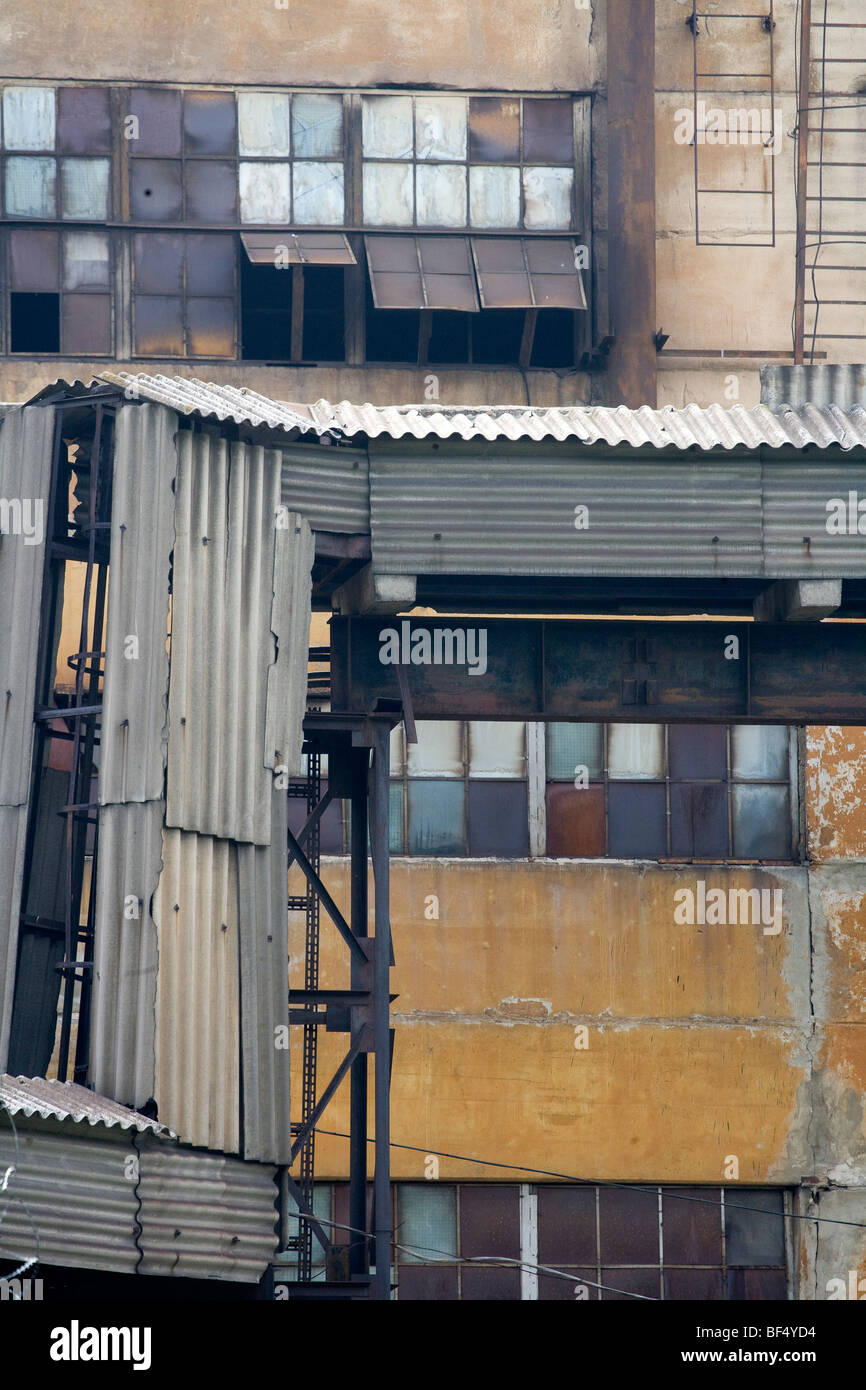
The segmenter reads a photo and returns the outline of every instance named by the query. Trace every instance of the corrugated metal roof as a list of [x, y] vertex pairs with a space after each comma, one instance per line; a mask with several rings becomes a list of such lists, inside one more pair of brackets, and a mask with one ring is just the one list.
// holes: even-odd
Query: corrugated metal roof
[[797, 365], [770, 364], [761, 367], [761, 398], [764, 405], [774, 408], [787, 405], [800, 409], [808, 403], [821, 409], [833, 406], [849, 409], [856, 406], [866, 406], [866, 365], [818, 363]]
[[278, 402], [247, 388], [211, 383], [197, 378], [106, 370], [98, 374], [98, 381], [121, 387], [129, 401], [144, 400], [168, 406], [181, 414], [270, 428], [292, 433], [323, 433], [312, 419], [308, 407]]
[[578, 440], [587, 445], [598, 443], [663, 449], [793, 447], [866, 447], [866, 410], [857, 406], [845, 411], [834, 406], [790, 408], [699, 406], [653, 408], [599, 407], [580, 406], [547, 408], [499, 407], [449, 408], [420, 405], [384, 407], [318, 401], [310, 409], [321, 430], [330, 429], [351, 438], [359, 435], [445, 439]]
[[0, 1076], [0, 1105], [14, 1115], [21, 1113], [29, 1117], [33, 1115], [91, 1125], [103, 1125], [107, 1128], [134, 1129], [140, 1133], [149, 1132], [170, 1134], [165, 1126], [135, 1111], [75, 1083], [37, 1078], [13, 1077], [5, 1073]]

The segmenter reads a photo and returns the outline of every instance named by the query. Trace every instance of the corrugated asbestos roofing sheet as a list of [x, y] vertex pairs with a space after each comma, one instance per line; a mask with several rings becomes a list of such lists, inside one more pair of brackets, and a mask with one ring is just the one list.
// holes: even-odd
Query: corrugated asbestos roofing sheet
[[14, 1116], [21, 1113], [29, 1117], [35, 1114], [47, 1118], [120, 1128], [125, 1130], [133, 1128], [140, 1132], [161, 1133], [168, 1137], [172, 1133], [166, 1127], [141, 1114], [75, 1083], [37, 1078], [14, 1077], [3, 1073], [0, 1077], [0, 1104]]
[[808, 404], [823, 408], [833, 406], [845, 409], [866, 405], [866, 366], [858, 364], [841, 364], [820, 363], [816, 364], [769, 364], [761, 367], [761, 403], [772, 408], [785, 404], [799, 408]]
[[273, 400], [247, 388], [216, 384], [189, 377], [174, 377], [107, 370], [99, 374], [98, 381], [123, 388], [129, 400], [145, 400], [169, 406], [181, 414], [234, 422], [304, 433], [313, 432], [320, 433], [306, 406], [290, 405]]

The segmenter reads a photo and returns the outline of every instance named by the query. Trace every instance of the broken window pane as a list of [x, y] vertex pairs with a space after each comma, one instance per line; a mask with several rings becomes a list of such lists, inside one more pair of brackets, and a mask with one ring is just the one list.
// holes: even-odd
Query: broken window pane
[[28, 216], [42, 218], [53, 218], [56, 214], [55, 194], [56, 190], [56, 162], [54, 158], [25, 156], [7, 158], [5, 176], [6, 213], [10, 216]]
[[9, 86], [3, 90], [3, 142], [6, 150], [53, 150], [55, 145], [55, 93], [53, 88]]
[[733, 853], [736, 858], [755, 859], [785, 859], [791, 857], [791, 833], [789, 792], [786, 786], [736, 785], [732, 788], [733, 810]]
[[295, 158], [309, 158], [338, 157], [342, 150], [343, 101], [340, 95], [296, 93], [292, 100], [292, 150]]
[[238, 146], [240, 155], [275, 157], [288, 156], [290, 149], [289, 122], [290, 101], [288, 94], [259, 92], [240, 92], [237, 97], [238, 111]]
[[74, 88], [64, 87], [58, 91], [58, 147], [61, 153], [72, 155], [86, 155], [109, 154], [111, 150], [111, 122], [108, 91], [104, 88]]
[[468, 854], [477, 856], [527, 857], [529, 853], [527, 796], [527, 784], [522, 782], [474, 780], [470, 782], [468, 795], [469, 829]]
[[63, 158], [61, 162], [61, 193], [62, 213], [65, 218], [80, 220], [107, 220], [108, 214], [110, 160], [101, 158]]
[[235, 243], [232, 234], [220, 235], [203, 233], [187, 235], [186, 240], [186, 283], [188, 293], [195, 295], [232, 295], [234, 288]]
[[520, 170], [515, 167], [492, 167], [478, 166], [470, 168], [470, 224], [477, 227], [514, 227], [520, 224]]
[[660, 724], [640, 724], [610, 724], [608, 732], [608, 770], [610, 778], [660, 778], [664, 776], [664, 728]]
[[411, 226], [414, 219], [413, 164], [405, 163], [387, 164], [366, 162], [363, 169], [363, 206], [365, 223], [372, 226]]
[[293, 175], [294, 223], [299, 224], [316, 224], [320, 225], [341, 224], [344, 219], [344, 172], [343, 163], [300, 161], [293, 164]]
[[420, 160], [465, 160], [467, 145], [466, 99], [462, 97], [434, 96], [417, 96], [415, 100], [415, 137], [416, 157]]
[[413, 153], [413, 121], [412, 98], [408, 96], [363, 96], [362, 101], [362, 140], [364, 159], [400, 159], [411, 158]]
[[236, 111], [234, 95], [230, 93], [210, 91], [188, 91], [184, 94], [183, 115], [185, 153], [205, 155], [234, 154], [236, 138]]
[[288, 267], [278, 267], [273, 264], [254, 264], [245, 255], [240, 262], [241, 315], [241, 356], [245, 359], [267, 361], [288, 361], [290, 354], [292, 291], [293, 275]]
[[345, 308], [344, 275], [341, 268], [328, 266], [307, 266], [304, 271], [304, 302], [302, 356], [307, 361], [345, 361]]
[[159, 294], [181, 292], [183, 285], [183, 253], [184, 243], [181, 234], [153, 232], [135, 234], [133, 240], [133, 251], [135, 288], [138, 293]]
[[467, 209], [466, 205], [467, 183], [465, 165], [416, 165], [416, 221], [419, 226], [467, 226]]
[[109, 247], [107, 234], [97, 231], [69, 231], [63, 237], [63, 283], [66, 290], [85, 289], [107, 289], [109, 285]]
[[572, 191], [575, 172], [570, 168], [550, 168], [534, 166], [523, 168], [523, 181], [525, 204], [524, 225], [529, 229], [569, 228], [572, 224]]
[[182, 356], [184, 349], [182, 317], [182, 301], [180, 297], [139, 295], [134, 299], [134, 325], [136, 353], [143, 356]]
[[563, 782], [548, 785], [546, 793], [547, 821], [547, 839], [546, 852], [549, 857], [603, 857], [605, 852], [605, 827], [604, 786], [599, 784], [577, 788], [572, 784]]
[[94, 294], [64, 294], [62, 304], [62, 340], [63, 350], [65, 354], [104, 355], [110, 352], [110, 299], [108, 295]]
[[545, 98], [539, 99], [525, 98], [523, 104], [523, 159], [564, 164], [573, 161], [573, 106], [570, 100]]
[[465, 786], [463, 781], [435, 781], [418, 779], [407, 782], [408, 808], [408, 851], [414, 855], [463, 855], [466, 851], [465, 809]]
[[435, 310], [430, 312], [430, 334], [427, 345], [427, 362], [431, 364], [445, 364], [460, 365], [468, 363], [471, 359], [469, 346], [470, 326], [478, 315], [469, 316], [466, 312], [443, 310]]
[[[424, 298], [415, 237], [398, 237], [367, 236], [365, 240], [371, 287], [376, 308], [381, 309], [424, 308]], [[417, 326], [415, 336], [415, 354], [417, 357]]]
[[530, 366], [545, 368], [571, 368], [575, 362], [575, 332], [574, 313], [567, 310], [542, 308], [537, 311], [537, 315]]
[[229, 299], [203, 298], [190, 297], [187, 302], [187, 309], [189, 332], [188, 351], [190, 355], [212, 357], [234, 357], [234, 301]]
[[603, 757], [603, 726], [599, 724], [581, 723], [557, 723], [546, 725], [547, 757], [547, 776], [552, 779], [574, 780], [578, 768], [586, 768], [588, 777], [594, 779], [601, 776]]
[[188, 221], [220, 223], [234, 222], [236, 218], [236, 198], [237, 186], [235, 168], [232, 162], [216, 160], [188, 160], [185, 169], [187, 205], [186, 216]]
[[[619, 858], [661, 858], [667, 855], [666, 812], [665, 785], [660, 784], [609, 783], [608, 788], [608, 855]], [[586, 795], [585, 791], [576, 795]]]
[[671, 724], [668, 731], [669, 743], [670, 777], [677, 779], [705, 779], [724, 780], [726, 776], [727, 756], [726, 728], [722, 725], [696, 724]]
[[470, 777], [501, 778], [521, 779], [526, 776], [525, 725], [522, 721], [469, 721], [469, 743]]
[[429, 237], [419, 236], [417, 241], [427, 308], [472, 312], [478, 310], [478, 302], [468, 237]]
[[60, 296], [56, 293], [26, 293], [12, 292], [10, 296], [10, 350], [14, 353], [59, 353], [59, 312]]
[[240, 213], [242, 222], [253, 223], [286, 223], [290, 221], [290, 167], [289, 163], [261, 162], [241, 162], [239, 166]]
[[728, 854], [728, 809], [727, 788], [725, 783], [709, 784], [672, 783], [670, 793], [671, 837], [671, 855], [689, 858], [725, 858]]
[[735, 778], [747, 780], [787, 780], [789, 775], [789, 734], [786, 726], [745, 726], [737, 725], [732, 727], [732, 773]]
[[459, 721], [418, 720], [416, 724], [418, 742], [407, 745], [407, 766], [409, 777], [435, 776], [440, 777], [463, 777], [463, 724]]
[[133, 219], [161, 221], [179, 220], [181, 214], [182, 202], [181, 163], [170, 160], [147, 160], [134, 160], [130, 166], [130, 189], [131, 211]]
[[526, 313], [520, 309], [482, 310], [471, 318], [472, 360], [474, 364], [505, 365], [518, 363]]
[[174, 90], [138, 89], [130, 92], [128, 111], [137, 121], [128, 126], [129, 150], [131, 155], [179, 156], [181, 152], [181, 93]]
[[29, 229], [11, 229], [9, 233], [11, 285], [14, 290], [27, 291], [56, 291], [59, 285], [58, 255], [59, 249], [59, 233], [51, 229]]
[[520, 104], [518, 98], [471, 97], [469, 101], [469, 159], [479, 161], [496, 163], [517, 159], [519, 155], [520, 131]]

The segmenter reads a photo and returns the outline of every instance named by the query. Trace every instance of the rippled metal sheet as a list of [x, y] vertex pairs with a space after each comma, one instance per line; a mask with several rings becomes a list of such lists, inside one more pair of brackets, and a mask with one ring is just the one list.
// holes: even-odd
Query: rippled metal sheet
[[259, 426], [263, 425], [290, 433], [296, 431], [302, 433], [317, 429], [305, 407], [286, 405], [263, 396], [254, 391], [229, 385], [217, 385], [194, 378], [122, 372], [107, 370], [99, 374], [98, 380], [123, 388], [129, 400], [153, 401], [170, 407], [182, 414]]
[[848, 409], [857, 406], [866, 406], [866, 366], [854, 364], [773, 365], [761, 367], [761, 391], [762, 403], [773, 408], [787, 405], [800, 409], [808, 403], [822, 409], [832, 406]]
[[75, 1083], [37, 1078], [15, 1077], [3, 1073], [0, 1077], [0, 1105], [13, 1115], [39, 1116], [44, 1119], [71, 1120], [77, 1124], [99, 1125], [126, 1130], [133, 1128], [139, 1132], [168, 1133], [164, 1126], [126, 1106]]
[[283, 504], [301, 512], [314, 529], [349, 534], [369, 534], [369, 483], [366, 451], [345, 448], [313, 447], [293, 443], [281, 450], [282, 464], [281, 492]]
[[28, 806], [0, 806], [0, 1067], [5, 1066], [8, 1053], [15, 984], [18, 943], [20, 906], [28, 813]]
[[276, 644], [275, 658], [267, 671], [266, 701], [263, 763], [269, 770], [284, 767], [291, 776], [300, 775], [303, 722], [306, 711], [307, 678], [312, 586], [311, 574], [315, 553], [314, 538], [309, 524], [298, 512], [282, 512], [275, 532], [270, 629]]

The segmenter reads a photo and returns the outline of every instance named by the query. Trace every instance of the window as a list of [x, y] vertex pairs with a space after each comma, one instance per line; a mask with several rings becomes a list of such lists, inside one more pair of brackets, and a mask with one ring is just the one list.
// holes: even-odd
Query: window
[[189, 355], [228, 358], [235, 357], [235, 238], [228, 234], [145, 232], [133, 236], [133, 316], [135, 355], [148, 357]]
[[112, 349], [111, 314], [111, 259], [108, 233], [99, 231], [27, 227], [12, 227], [8, 233], [9, 347], [11, 353], [95, 355], [108, 355]]
[[79, 221], [106, 221], [110, 215], [111, 129], [107, 88], [60, 88], [28, 86], [6, 86], [2, 96], [3, 209], [7, 218], [72, 219]]

